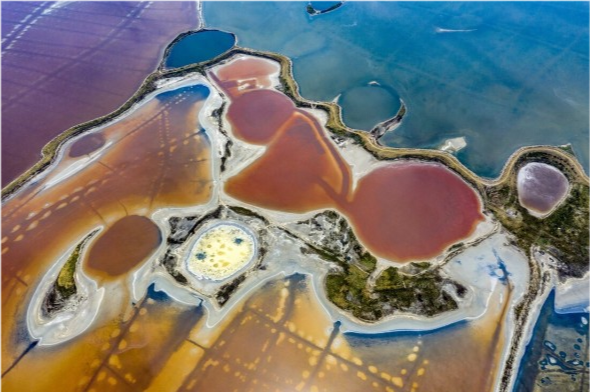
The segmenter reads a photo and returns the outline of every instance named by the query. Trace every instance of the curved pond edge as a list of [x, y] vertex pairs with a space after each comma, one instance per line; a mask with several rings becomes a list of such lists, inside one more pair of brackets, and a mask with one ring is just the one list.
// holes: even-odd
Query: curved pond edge
[[[32, 167], [2, 189], [2, 203], [7, 200], [41, 173], [55, 160], [64, 143], [70, 139], [98, 126], [105, 124], [121, 116], [158, 88], [157, 82], [182, 77], [190, 73], [199, 73], [204, 75], [207, 69], [238, 54], [252, 55], [280, 62], [281, 70], [279, 78], [282, 86], [282, 92], [289, 96], [298, 107], [314, 109], [318, 108], [328, 113], [327, 129], [335, 136], [353, 140], [379, 160], [409, 159], [439, 162], [458, 174], [481, 194], [485, 194], [486, 188], [502, 185], [514, 185], [518, 167], [528, 161], [547, 160], [563, 172], [571, 183], [576, 183], [588, 186], [590, 181], [577, 159], [564, 148], [548, 146], [532, 146], [518, 148], [510, 157], [505, 164], [500, 175], [495, 180], [479, 177], [464, 165], [453, 155], [447, 152], [436, 150], [385, 147], [380, 145], [370, 133], [346, 127], [342, 121], [341, 108], [335, 103], [310, 101], [300, 96], [298, 86], [294, 79], [291, 59], [279, 54], [236, 47], [208, 61], [171, 70], [159, 69], [146, 77], [138, 91], [118, 109], [109, 114], [75, 126], [65, 131], [49, 142], [42, 150], [42, 158]], [[522, 302], [516, 306], [515, 313], [517, 322], [510, 348], [510, 352], [502, 366], [499, 391], [508, 391], [514, 380], [522, 352], [532, 319], [536, 318], [535, 313], [541, 298], [546, 292], [549, 278], [546, 269], [538, 264], [532, 254], [529, 258], [530, 274], [529, 289]]]
[[[158, 71], [162, 72], [183, 70], [194, 66], [200, 64], [204, 64], [209, 62], [214, 61], [218, 58], [223, 57], [227, 53], [232, 51], [232, 49], [238, 47], [238, 36], [231, 32], [223, 30], [211, 28], [199, 28], [195, 30], [190, 30], [180, 34], [171, 42], [167, 45], [162, 56], [162, 59], [158, 67]], [[192, 35], [207, 31], [214, 31], [228, 34], [233, 36], [234, 40], [234, 44], [231, 48], [212, 58], [212, 59], [201, 62], [192, 63], [184, 66], [178, 67], [166, 67], [166, 63], [174, 46], [185, 38]]]
[[[198, 280], [207, 280], [218, 283], [223, 282], [229, 282], [238, 275], [251, 268], [259, 256], [259, 246], [258, 239], [254, 231], [245, 224], [237, 221], [225, 219], [215, 219], [208, 224], [202, 227], [194, 234], [194, 238], [191, 242], [185, 259], [182, 263], [187, 272], [191, 274]], [[204, 235], [221, 226], [232, 226], [237, 228], [245, 233], [249, 237], [252, 242], [253, 248], [253, 252], [249, 259], [243, 265], [236, 269], [230, 274], [222, 278], [218, 279], [204, 275], [201, 275], [191, 270], [190, 263], [194, 249]]]
[[[312, 101], [302, 97], [299, 93], [299, 88], [293, 76], [291, 60], [287, 57], [276, 53], [259, 51], [236, 46], [228, 51], [208, 61], [170, 70], [159, 69], [148, 76], [134, 95], [118, 109], [102, 117], [80, 124], [68, 129], [45, 145], [42, 150], [42, 158], [32, 167], [2, 189], [2, 203], [35, 176], [45, 169], [54, 159], [62, 144], [71, 138], [119, 117], [149, 94], [157, 89], [157, 82], [167, 79], [181, 77], [194, 72], [205, 75], [205, 70], [238, 54], [250, 55], [277, 61], [281, 66], [280, 80], [285, 94], [291, 98], [298, 107], [321, 109], [329, 115], [326, 127], [334, 135], [352, 139], [379, 160], [412, 159], [439, 162], [458, 174], [480, 192], [484, 186], [493, 186], [505, 183], [514, 173], [516, 163], [533, 155], [542, 156], [560, 162], [564, 167], [564, 173], [570, 181], [590, 186], [590, 179], [575, 156], [562, 147], [541, 145], [520, 147], [508, 159], [498, 177], [494, 179], [480, 177], [465, 166], [453, 155], [445, 151], [414, 148], [399, 148], [380, 145], [369, 132], [353, 129], [346, 126], [342, 120], [341, 109], [336, 103]], [[406, 109], [404, 105], [398, 114], [404, 116]]]

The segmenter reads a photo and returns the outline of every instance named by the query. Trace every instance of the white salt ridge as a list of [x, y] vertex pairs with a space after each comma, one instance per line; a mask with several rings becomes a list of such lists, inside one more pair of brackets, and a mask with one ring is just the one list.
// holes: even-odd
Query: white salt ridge
[[96, 318], [105, 294], [105, 287], [98, 288], [97, 283], [85, 275], [78, 267], [74, 276], [77, 292], [62, 310], [58, 311], [50, 317], [45, 317], [42, 310], [43, 305], [46, 295], [52, 288], [62, 268], [75, 248], [74, 246], [56, 263], [49, 270], [38, 285], [34, 293], [33, 298], [27, 309], [26, 321], [30, 336], [34, 339], [39, 339], [39, 345], [46, 346], [59, 344], [77, 337], [90, 327]]
[[453, 33], [468, 32], [472, 32], [478, 30], [476, 29], [448, 29], [437, 27], [435, 27], [435, 32], [439, 34], [442, 33]]

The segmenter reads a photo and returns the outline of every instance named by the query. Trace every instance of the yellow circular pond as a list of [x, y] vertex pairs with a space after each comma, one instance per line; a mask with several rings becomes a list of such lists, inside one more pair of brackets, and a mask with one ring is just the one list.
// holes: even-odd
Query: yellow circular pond
[[187, 264], [188, 271], [198, 277], [213, 280], [224, 280], [242, 269], [253, 260], [256, 254], [256, 241], [253, 233], [249, 230], [233, 223], [219, 223], [200, 234], [192, 248]]

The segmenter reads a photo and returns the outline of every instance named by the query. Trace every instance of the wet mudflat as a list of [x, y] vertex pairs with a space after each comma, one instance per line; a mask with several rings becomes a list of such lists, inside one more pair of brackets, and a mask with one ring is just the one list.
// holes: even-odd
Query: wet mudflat
[[[2, 314], [3, 363], [10, 364], [22, 350], [24, 342], [14, 338], [24, 332], [21, 325], [14, 324], [23, 301], [27, 302], [37, 283], [56, 260], [81, 239], [96, 228], [103, 227], [107, 234], [111, 230], [119, 234], [121, 221], [131, 223], [126, 217], [140, 214], [144, 223], [155, 209], [166, 207], [178, 207], [198, 205], [209, 200], [211, 189], [211, 168], [209, 139], [201, 129], [197, 119], [208, 91], [205, 87], [198, 85], [161, 94], [149, 100], [132, 113], [100, 130], [108, 145], [93, 161], [84, 156], [75, 158], [69, 156], [69, 146], [65, 148], [63, 156], [54, 168], [49, 170], [46, 176], [21, 191], [3, 205], [2, 234]], [[139, 256], [147, 257], [145, 245], [152, 249], [156, 239], [152, 230], [151, 243], [132, 239], [124, 243], [116, 239], [103, 247], [96, 247], [96, 257], [100, 256], [99, 272], [124, 277], [124, 272], [141, 262]], [[117, 264], [117, 259], [104, 261], [119, 252], [136, 257]], [[132, 224], [134, 229], [154, 228], [151, 223]], [[96, 267], [92, 259], [88, 266]], [[125, 235], [135, 235], [133, 230]]]
[[477, 196], [462, 179], [442, 165], [430, 164], [402, 163], [404, 164], [391, 164], [373, 171], [359, 181], [352, 205], [351, 218], [361, 240], [381, 257], [399, 260], [434, 257], [458, 239], [468, 236], [472, 231], [475, 224], [483, 219], [480, 203]]
[[122, 218], [109, 227], [90, 247], [85, 266], [92, 275], [100, 276], [104, 274], [108, 276], [117, 276], [128, 272], [148, 257], [163, 240], [159, 229], [153, 221], [146, 217], [131, 215]]
[[557, 390], [565, 385], [572, 391], [584, 391], [589, 389], [588, 369], [589, 331], [588, 325], [589, 313], [585, 312], [566, 313], [562, 314], [555, 312], [555, 292], [551, 292], [547, 298], [535, 325], [533, 337], [527, 346], [526, 351], [522, 359], [514, 390], [516, 392], [522, 392], [531, 390], [531, 386], [539, 390]]

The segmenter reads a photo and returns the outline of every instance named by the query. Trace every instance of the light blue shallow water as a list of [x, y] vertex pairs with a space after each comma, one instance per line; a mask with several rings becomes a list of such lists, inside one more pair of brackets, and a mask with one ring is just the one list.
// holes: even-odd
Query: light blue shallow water
[[401, 105], [400, 98], [396, 92], [379, 85], [365, 85], [367, 86], [354, 87], [347, 90], [342, 94], [338, 101], [341, 106], [345, 108], [350, 108], [342, 113], [343, 121], [350, 126], [359, 129], [369, 130], [377, 124], [396, 114]]
[[[400, 128], [384, 137], [383, 141], [390, 146], [434, 148], [448, 138], [466, 136], [468, 146], [458, 154], [459, 159], [478, 174], [488, 177], [497, 177], [510, 154], [520, 146], [541, 144], [556, 145], [571, 143], [584, 166], [588, 169], [588, 83], [588, 3], [524, 2], [520, 3], [466, 2], [347, 2], [336, 11], [310, 18], [305, 11], [306, 2], [264, 2], [244, 3], [204, 2], [204, 15], [207, 26], [237, 33], [238, 45], [281, 53], [293, 58], [295, 76], [304, 97], [327, 102], [374, 81], [397, 94], [406, 102], [409, 112]], [[370, 129], [368, 125], [396, 112], [399, 102], [384, 99], [380, 94], [368, 94], [363, 105], [358, 105], [358, 98], [342, 102], [345, 119], [351, 127]], [[366, 108], [375, 106], [380, 109], [361, 121]]]

